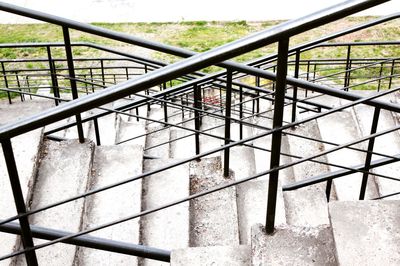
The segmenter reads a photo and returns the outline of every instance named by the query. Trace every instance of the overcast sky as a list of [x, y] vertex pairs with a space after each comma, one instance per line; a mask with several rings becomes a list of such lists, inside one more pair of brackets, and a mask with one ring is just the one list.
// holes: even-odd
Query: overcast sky
[[[278, 19], [288, 19], [300, 17], [306, 15], [323, 8], [342, 2], [342, 0], [230, 0], [120, 0], [2, 0], [5, 2], [14, 4], [73, 19], [84, 22], [102, 21], [105, 22], [161, 22], [172, 21], [170, 22], [205, 20], [241, 20], [254, 21]], [[378, 7], [373, 8], [363, 13], [363, 15], [385, 15], [400, 11], [400, 0], [393, 0]], [[11, 15], [4, 12], [0, 12], [0, 23], [22, 23], [30, 22], [15, 15]]]

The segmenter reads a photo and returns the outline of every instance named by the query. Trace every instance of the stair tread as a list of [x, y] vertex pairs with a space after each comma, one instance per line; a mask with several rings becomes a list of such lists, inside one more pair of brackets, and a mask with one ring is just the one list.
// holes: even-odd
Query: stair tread
[[329, 207], [334, 238], [336, 246], [338, 262], [341, 265], [400, 265], [400, 227], [398, 221], [400, 220], [399, 201], [339, 201], [339, 202], [330, 202]]
[[[190, 222], [190, 246], [234, 245], [239, 243], [238, 220], [237, 216], [236, 193], [235, 187], [230, 187], [223, 190], [195, 199], [190, 202], [191, 221]], [[190, 193], [193, 194], [205, 191], [212, 188], [217, 185], [228, 183], [234, 180], [231, 174], [228, 178], [223, 177], [221, 162], [221, 157], [212, 157], [203, 159], [199, 162], [190, 162]]]
[[326, 226], [310, 227], [285, 226], [276, 228], [274, 233], [271, 236], [266, 234], [263, 226], [260, 224], [252, 226], [252, 240], [251, 244], [252, 252], [252, 265], [332, 265], [336, 265], [335, 252], [331, 228]]
[[[141, 211], [141, 193], [142, 187], [141, 180], [137, 180], [132, 182], [98, 193], [86, 199], [85, 210], [83, 220], [83, 228], [85, 229], [123, 218]], [[92, 172], [91, 189], [100, 188], [137, 175], [142, 172], [142, 147], [137, 145], [125, 145], [121, 146], [98, 146], [95, 150]], [[93, 265], [97, 264], [118, 265], [137, 264], [137, 258], [135, 257], [91, 249], [79, 248], [77, 254], [78, 265]], [[108, 239], [136, 244], [139, 243], [139, 219], [134, 219], [91, 233], [91, 235]]]
[[[70, 141], [56, 142], [47, 141], [44, 152], [44, 156], [41, 160], [32, 200], [31, 208], [36, 209], [58, 201], [67, 198], [78, 195], [86, 191], [90, 172], [93, 145], [91, 142], [82, 144], [75, 140]], [[30, 222], [35, 225], [72, 232], [76, 232], [80, 229], [84, 200], [80, 199], [67, 203], [33, 215]], [[76, 247], [71, 245], [58, 244], [36, 251], [38, 259], [40, 265], [71, 265], [74, 260]], [[21, 256], [17, 258], [17, 265], [24, 265], [25, 258]], [[35, 240], [35, 244], [43, 243], [43, 240]], [[61, 223], [59, 222], [68, 219], [68, 223]]]
[[251, 251], [249, 246], [241, 245], [243, 246], [221, 246], [199, 247], [195, 247], [184, 249], [173, 250], [171, 254], [171, 266], [184, 266], [188, 265], [197, 266], [209, 265], [228, 266], [251, 266], [251, 259], [250, 257]]

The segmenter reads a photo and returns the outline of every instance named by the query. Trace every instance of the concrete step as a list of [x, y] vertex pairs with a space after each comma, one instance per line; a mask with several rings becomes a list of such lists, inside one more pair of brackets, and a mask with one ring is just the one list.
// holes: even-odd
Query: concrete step
[[[266, 235], [264, 228], [260, 223], [252, 227], [252, 238], [251, 242], [252, 258], [252, 265], [333, 265], [337, 265], [335, 255], [335, 248], [332, 235], [332, 229], [326, 226], [312, 227], [304, 227], [288, 226], [279, 228], [271, 235]], [[356, 264], [342, 264], [345, 265], [358, 265]]]
[[[168, 142], [170, 138], [170, 128], [164, 128], [163, 124], [148, 121], [146, 125], [146, 131], [148, 134], [146, 138], [146, 153], [148, 155], [161, 158], [169, 158], [170, 149], [170, 145]], [[153, 108], [149, 111], [149, 118], [157, 120], [163, 120], [163, 108]], [[161, 144], [163, 145], [154, 148], [148, 149], [149, 148]]]
[[[185, 248], [189, 246], [189, 203], [187, 202], [144, 216], [141, 221], [141, 242], [145, 245], [171, 250], [172, 249]], [[147, 210], [152, 209], [179, 199], [189, 196], [189, 170], [188, 165], [182, 165], [145, 178], [143, 182], [142, 210]], [[174, 161], [170, 159], [154, 159], [152, 160], [145, 160], [144, 168], [146, 172], [157, 169], [164, 165], [170, 164]], [[159, 262], [152, 260], [143, 260], [141, 265], [166, 265], [166, 263]]]
[[[190, 202], [190, 247], [199, 246], [239, 245], [239, 235], [237, 211], [236, 200], [236, 187], [230, 187], [214, 193], [195, 199]], [[190, 193], [193, 194], [208, 190], [216, 186], [228, 183], [234, 180], [233, 176], [224, 177], [222, 172], [221, 159], [220, 157], [203, 158], [200, 162], [190, 162]]]
[[[237, 186], [237, 202], [239, 225], [240, 244], [250, 244], [251, 240], [251, 227], [257, 223], [265, 223], [266, 215], [268, 192], [268, 180], [258, 180], [246, 182]], [[286, 224], [285, 209], [282, 191], [280, 183], [279, 182], [278, 188], [277, 205], [276, 210], [275, 223], [277, 226]]]
[[[40, 155], [40, 149], [43, 137], [43, 129], [38, 129], [33, 131], [23, 134], [12, 139], [12, 145], [17, 167], [23, 195], [26, 203], [29, 202], [34, 184]], [[24, 117], [35, 114], [52, 106], [54, 104], [50, 101], [29, 100], [24, 102], [14, 101], [11, 106], [7, 101], [0, 101], [0, 119], [1, 125], [12, 122]], [[8, 218], [17, 214], [8, 174], [1, 146], [0, 147], [0, 219]], [[0, 233], [0, 254], [5, 255], [11, 253], [18, 248], [19, 244], [15, 235]], [[13, 260], [9, 259], [0, 262], [0, 265], [9, 265]]]
[[[90, 142], [82, 144], [75, 140], [56, 142], [49, 141], [45, 143], [35, 186], [32, 199], [31, 209], [37, 209], [48, 205], [57, 201], [81, 194], [86, 191], [89, 183], [91, 168], [93, 148], [93, 143]], [[73, 201], [33, 215], [30, 220], [32, 224], [44, 227], [72, 232], [78, 232], [81, 228], [81, 222], [84, 205], [84, 198]], [[35, 251], [38, 258], [39, 265], [72, 265], [75, 257], [76, 247], [72, 245], [59, 244]], [[17, 260], [17, 265], [25, 265], [25, 258], [21, 255]], [[40, 240], [34, 240], [35, 245], [43, 243], [46, 241]]]
[[243, 246], [222, 246], [200, 247], [196, 247], [184, 249], [173, 250], [171, 254], [171, 266], [184, 266], [188, 265], [197, 266], [209, 265], [228, 266], [251, 266], [251, 251], [249, 246], [241, 245]]
[[[360, 135], [357, 121], [353, 119], [353, 114], [349, 110], [345, 110], [317, 119], [317, 120], [322, 139], [339, 144], [347, 143], [360, 138]], [[353, 200], [358, 199], [362, 180], [362, 174], [357, 173], [346, 176], [345, 178], [339, 178], [334, 180], [334, 185], [338, 201], [339, 200]], [[346, 166], [352, 166], [364, 163], [365, 161], [365, 153], [363, 153], [348, 149], [341, 149], [327, 155], [327, 158], [330, 163]], [[378, 196], [375, 182], [371, 179], [369, 179], [366, 194], [366, 199], [374, 198]], [[355, 147], [365, 149], [366, 147], [366, 143], [360, 143], [362, 144], [352, 146]], [[332, 145], [324, 144], [325, 150], [332, 148]], [[331, 171], [339, 170], [337, 167], [329, 167]]]
[[[287, 194], [287, 198], [291, 198], [297, 207], [295, 208], [291, 208], [292, 212], [288, 212], [289, 217], [288, 221], [291, 225], [304, 226], [312, 226], [325, 225], [329, 224], [327, 204], [325, 193], [325, 184], [320, 184], [311, 186], [298, 190], [285, 193]], [[320, 153], [323, 149], [323, 144], [292, 135], [288, 135], [290, 154], [296, 156], [305, 157]], [[293, 166], [294, 181], [300, 181], [320, 174], [329, 172], [329, 168], [325, 165], [307, 161]], [[316, 139], [321, 139], [316, 121], [314, 120], [295, 128], [287, 129], [287, 132], [306, 137]], [[319, 157], [316, 159], [326, 162], [326, 157]], [[290, 159], [293, 161], [299, 160], [295, 158]]]
[[[256, 223], [263, 223], [265, 220], [267, 201], [268, 181], [256, 179], [248, 182], [243, 183], [237, 186], [237, 202], [239, 225], [240, 244], [248, 244], [250, 240], [250, 234], [251, 226]], [[256, 174], [256, 170], [254, 154], [254, 150], [251, 147], [237, 146], [230, 149], [230, 168], [234, 174], [235, 180], [240, 180]], [[282, 224], [286, 223], [282, 191], [279, 191], [278, 199], [277, 224]]]
[[[201, 130], [206, 132], [204, 133], [206, 133], [221, 137], [224, 137], [224, 120], [208, 116], [203, 116], [202, 121]], [[200, 135], [200, 152], [203, 152], [211, 150], [217, 148], [221, 147], [224, 143], [222, 139], [213, 137], [212, 136]], [[218, 155], [216, 154], [212, 154], [208, 156], [205, 157], [213, 157]], [[219, 127], [214, 129], [208, 130], [207, 129], [213, 128], [217, 126], [221, 126]], [[221, 154], [223, 153], [218, 153]]]
[[[195, 155], [195, 137], [193, 134], [193, 132], [180, 129], [171, 129], [170, 132], [170, 139], [172, 142], [170, 144], [170, 157], [173, 158], [187, 158]], [[178, 139], [175, 141], [172, 140]]]
[[[117, 120], [116, 115], [117, 114], [114, 113], [101, 117], [97, 119], [99, 128], [100, 138], [101, 145], [114, 145], [116, 142], [116, 138], [117, 130], [116, 131]], [[90, 128], [90, 130], [87, 137], [92, 140], [95, 140], [95, 133], [94, 126]], [[95, 114], [99, 113], [104, 112], [104, 110], [96, 109], [92, 112]], [[109, 108], [107, 109], [112, 109], [112, 102], [111, 104], [107, 104], [101, 107]]]
[[121, 143], [117, 145], [138, 145], [144, 148], [146, 141], [146, 130], [145, 121], [143, 120], [138, 121], [134, 120], [127, 121], [123, 119], [121, 115], [117, 115], [117, 124], [116, 143]]
[[330, 202], [329, 208], [338, 261], [339, 265], [400, 265], [400, 227], [398, 221], [400, 220], [399, 201], [345, 201], [343, 202]]
[[[139, 213], [141, 209], [141, 200], [142, 180], [137, 180], [118, 187], [98, 193], [86, 199], [82, 229], [89, 228], [120, 219], [132, 214]], [[103, 187], [142, 173], [142, 163], [143, 151], [142, 146], [136, 145], [116, 145], [112, 146], [99, 146], [95, 149], [93, 166], [92, 171], [91, 190]], [[77, 265], [94, 265], [98, 264], [111, 265], [137, 265], [137, 257], [96, 250], [87, 248], [78, 248], [76, 259]], [[94, 236], [119, 241], [137, 244], [139, 243], [139, 219], [134, 219], [126, 222], [91, 233]]]
[[[400, 137], [398, 131], [394, 131], [394, 132], [380, 136], [375, 139], [374, 150], [376, 152], [391, 155], [397, 155], [400, 151]], [[359, 105], [354, 107], [355, 113], [363, 136], [369, 135], [371, 130], [371, 126], [374, 110], [374, 108], [366, 105]], [[387, 179], [380, 177], [376, 177], [370, 176], [370, 178], [376, 182], [380, 196], [383, 196], [398, 192], [400, 191], [400, 183], [397, 181]], [[383, 131], [395, 127], [396, 125], [393, 115], [390, 111], [381, 110], [380, 113], [377, 132]], [[382, 166], [372, 170], [375, 173], [395, 177], [400, 171], [400, 163], [398, 162], [388, 165]], [[373, 155], [372, 160], [380, 159], [384, 157]], [[400, 194], [387, 199], [400, 199]], [[368, 96], [364, 92], [363, 95]]]

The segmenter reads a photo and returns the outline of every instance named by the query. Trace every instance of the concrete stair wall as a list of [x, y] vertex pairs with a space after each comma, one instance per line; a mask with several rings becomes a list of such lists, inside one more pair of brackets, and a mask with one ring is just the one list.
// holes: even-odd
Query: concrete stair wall
[[[267, 203], [268, 176], [263, 177], [143, 217], [124, 223], [117, 227], [99, 231], [92, 235], [133, 243], [173, 250], [171, 265], [277, 265], [285, 261], [295, 265], [313, 264], [320, 265], [344, 265], [337, 237], [344, 234], [339, 227], [335, 202], [327, 206], [323, 184], [290, 192], [281, 192], [282, 185], [336, 169], [319, 164], [308, 162], [280, 172], [276, 222], [278, 231], [271, 237], [265, 235], [261, 226], [255, 224], [265, 224], [265, 211]], [[207, 190], [217, 185], [241, 179], [269, 169], [269, 152], [242, 146], [231, 148], [231, 174], [227, 177], [222, 177], [222, 152], [162, 173], [151, 175], [131, 188], [127, 185], [121, 186], [121, 191], [115, 194], [112, 190], [75, 202], [76, 224], [70, 223], [68, 228], [60, 228], [45, 216], [36, 215], [32, 217], [32, 223], [73, 232], [158, 206], [189, 195]], [[136, 175], [142, 171], [147, 172], [194, 154], [194, 135], [145, 151], [146, 154], [160, 158], [143, 160], [143, 149], [187, 135], [192, 132], [174, 128], [169, 129], [158, 123], [138, 121], [117, 115], [108, 121], [114, 129], [109, 129], [114, 140], [110, 146], [93, 147], [92, 143], [81, 144], [71, 141], [55, 144], [49, 141], [51, 146], [85, 147], [85, 160], [75, 160], [87, 165], [87, 169], [91, 169], [92, 154], [94, 149], [94, 172], [78, 181], [79, 186], [69, 188], [77, 194], [87, 190]], [[361, 107], [311, 122], [286, 131], [305, 136], [325, 139], [338, 143], [345, 143], [369, 132], [368, 122], [363, 119], [372, 112]], [[43, 258], [57, 254], [62, 246], [63, 254], [57, 257], [61, 264], [91, 265], [96, 263], [106, 263], [110, 265], [166, 265], [160, 262], [65, 245], [58, 245], [38, 251], [39, 260], [47, 265]], [[288, 135], [283, 137], [282, 152], [304, 157], [328, 149], [331, 145], [324, 145]], [[50, 165], [46, 156], [56, 156], [58, 148], [51, 148], [45, 156], [39, 169], [32, 197], [32, 209], [55, 199], [41, 199], [40, 189], [46, 189], [48, 177], [42, 177], [46, 165]], [[356, 182], [342, 183], [342, 178], [335, 182], [331, 200], [358, 199], [360, 174], [354, 174]], [[350, 166], [364, 162], [363, 155], [347, 149], [339, 155], [317, 159]], [[384, 189], [380, 179], [370, 177], [368, 198], [383, 194]], [[201, 151], [219, 147], [224, 141], [202, 136], [201, 141]], [[271, 145], [271, 137], [267, 136], [248, 143], [268, 150]], [[202, 130], [224, 123], [217, 118], [203, 117]], [[152, 119], [163, 120], [163, 109], [153, 106], [148, 114]], [[381, 127], [386, 128], [396, 123], [389, 113], [383, 113]], [[116, 142], [159, 129], [163, 130], [117, 146]], [[397, 135], [392, 133], [392, 138], [376, 144], [376, 151], [383, 150], [388, 142], [396, 143]], [[131, 198], [125, 205], [107, 207], [107, 202], [117, 201], [115, 195], [119, 198]], [[256, 116], [253, 120], [264, 126], [270, 126], [272, 120]], [[247, 128], [245, 135], [250, 136], [263, 130]], [[211, 131], [216, 135], [223, 136], [223, 127]], [[286, 163], [296, 160], [282, 155], [281, 162]], [[183, 117], [178, 114], [170, 122], [179, 123]], [[20, 256], [16, 263], [22, 266], [24, 258]], [[397, 168], [388, 168], [385, 173], [389, 175]], [[169, 109], [170, 114], [181, 112], [175, 109]], [[147, 108], [138, 111], [147, 116]], [[387, 185], [387, 192], [396, 190]], [[395, 226], [385, 228], [391, 232]], [[238, 131], [236, 124], [231, 130]], [[398, 144], [393, 144], [394, 153]], [[134, 168], [123, 168], [135, 164]], [[260, 109], [268, 109], [262, 105]], [[118, 160], [106, 159], [114, 157]], [[374, 232], [370, 238], [376, 237]]]

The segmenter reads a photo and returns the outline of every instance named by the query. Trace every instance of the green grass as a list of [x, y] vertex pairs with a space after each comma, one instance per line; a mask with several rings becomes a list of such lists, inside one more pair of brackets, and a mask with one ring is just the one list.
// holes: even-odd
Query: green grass
[[[169, 23], [92, 23], [93, 25], [133, 35], [142, 38], [184, 48], [197, 52], [203, 52], [236, 40], [251, 34], [275, 26], [283, 21], [248, 22], [244, 21], [222, 22], [192, 21], [191, 22]], [[51, 42], [63, 42], [62, 27], [47, 24], [23, 24], [19, 25], [5, 24], [0, 24], [0, 43]], [[91, 42], [113, 47], [117, 49], [143, 54], [168, 63], [180, 60], [178, 57], [159, 52], [150, 51], [146, 49], [81, 32], [71, 29], [71, 40], [75, 42]], [[400, 40], [400, 20], [383, 24], [333, 40], [331, 42], [350, 42]], [[358, 24], [371, 20], [374, 17], [350, 17], [306, 32], [290, 38], [290, 46], [294, 46], [349, 27]], [[352, 48], [352, 57], [400, 57], [400, 49], [393, 46], [385, 46], [367, 47], [363, 46]], [[18, 48], [20, 49], [0, 49], [0, 58], [14, 59], [19, 58], [47, 58], [46, 49]], [[346, 47], [339, 48], [324, 48], [314, 49], [302, 54], [302, 59], [321, 58], [346, 58]], [[272, 44], [232, 59], [239, 62], [243, 62], [276, 52], [277, 44]], [[73, 47], [74, 57], [88, 57], [107, 56], [107, 54], [96, 50], [79, 47]], [[65, 49], [53, 48], [52, 53], [54, 58], [65, 58]], [[44, 68], [47, 64], [35, 65], [27, 62], [26, 68]], [[213, 66], [202, 70], [209, 73], [221, 69]]]

